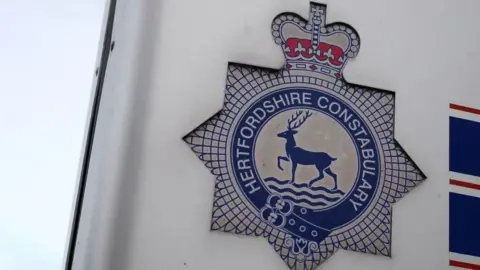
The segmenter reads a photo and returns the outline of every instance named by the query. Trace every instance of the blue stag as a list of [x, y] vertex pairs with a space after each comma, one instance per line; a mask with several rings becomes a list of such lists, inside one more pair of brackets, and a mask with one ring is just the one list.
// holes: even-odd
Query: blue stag
[[308, 186], [312, 187], [314, 183], [323, 179], [325, 173], [331, 176], [334, 180], [334, 186], [333, 190], [337, 190], [337, 175], [330, 169], [330, 165], [337, 159], [324, 152], [313, 152], [297, 147], [294, 135], [298, 133], [297, 129], [313, 114], [309, 111], [306, 112], [303, 118], [298, 119], [302, 115], [302, 111], [297, 111], [288, 121], [287, 130], [278, 134], [277, 136], [286, 139], [285, 151], [287, 156], [278, 156], [277, 163], [278, 168], [283, 171], [281, 165], [281, 161], [291, 162], [292, 166], [292, 180], [288, 183], [293, 184], [295, 181], [295, 174], [298, 164], [305, 165], [311, 165], [315, 166], [319, 173], [318, 177], [310, 180]]

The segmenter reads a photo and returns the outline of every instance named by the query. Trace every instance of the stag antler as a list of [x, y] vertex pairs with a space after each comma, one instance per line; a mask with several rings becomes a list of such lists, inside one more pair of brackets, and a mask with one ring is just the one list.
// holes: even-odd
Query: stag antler
[[292, 129], [291, 124], [297, 120], [298, 118], [302, 113], [302, 111], [298, 110], [300, 111], [298, 111], [294, 114], [287, 120], [288, 125], [288, 129]]
[[[306, 111], [305, 116], [302, 118], [297, 122], [296, 121], [301, 115], [304, 112], [302, 111], [298, 111], [287, 121], [288, 123], [288, 129], [290, 130], [294, 130], [298, 128], [305, 123], [305, 121], [313, 114], [309, 111]], [[293, 126], [290, 124], [294, 123], [294, 125]]]

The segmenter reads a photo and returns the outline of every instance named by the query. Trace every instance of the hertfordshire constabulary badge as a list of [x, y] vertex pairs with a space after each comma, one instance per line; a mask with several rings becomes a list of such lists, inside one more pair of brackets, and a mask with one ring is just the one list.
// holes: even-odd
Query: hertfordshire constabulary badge
[[215, 192], [211, 229], [239, 234], [264, 237], [291, 269], [313, 269], [326, 260], [339, 249], [391, 256], [391, 210], [394, 203], [426, 178], [409, 158], [394, 138], [394, 93], [346, 83], [341, 74], [345, 66], [360, 50], [360, 37], [353, 28], [343, 23], [326, 24], [326, 6], [312, 3], [308, 22], [294, 14], [282, 14], [273, 19], [272, 30], [274, 40], [283, 51], [287, 63], [278, 71], [231, 63], [228, 67], [224, 109], [183, 138], [216, 177]]

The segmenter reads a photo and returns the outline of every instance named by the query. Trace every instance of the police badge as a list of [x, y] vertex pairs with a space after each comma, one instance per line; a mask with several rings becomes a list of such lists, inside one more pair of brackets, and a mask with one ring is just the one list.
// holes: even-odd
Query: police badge
[[346, 63], [358, 54], [361, 40], [354, 28], [342, 23], [326, 24], [326, 5], [311, 3], [309, 21], [294, 14], [281, 14], [273, 20], [272, 29], [274, 40], [283, 50], [286, 62], [282, 69], [276, 71], [237, 64], [229, 64], [224, 104], [225, 108], [185, 137], [185, 141], [216, 177], [211, 229], [232, 233], [265, 237], [291, 269], [314, 269], [341, 248], [348, 250], [391, 256], [391, 225], [392, 205], [426, 178], [410, 159], [394, 138], [394, 93], [348, 83], [341, 76]]

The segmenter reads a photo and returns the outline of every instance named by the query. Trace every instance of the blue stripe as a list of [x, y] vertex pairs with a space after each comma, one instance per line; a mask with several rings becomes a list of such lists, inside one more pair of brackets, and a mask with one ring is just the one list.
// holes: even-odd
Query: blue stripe
[[469, 175], [480, 176], [480, 123], [453, 117], [450, 117], [450, 171]]
[[450, 244], [449, 242], [450, 252], [480, 257], [480, 198], [473, 197], [454, 193], [450, 193], [450, 215], [449, 219], [450, 227]]

